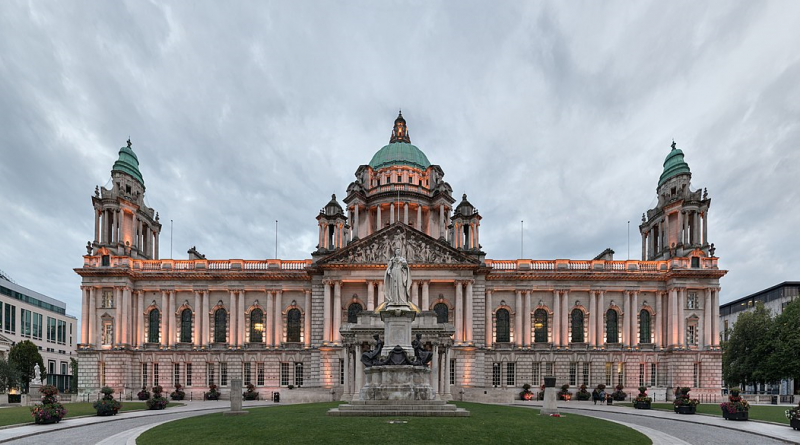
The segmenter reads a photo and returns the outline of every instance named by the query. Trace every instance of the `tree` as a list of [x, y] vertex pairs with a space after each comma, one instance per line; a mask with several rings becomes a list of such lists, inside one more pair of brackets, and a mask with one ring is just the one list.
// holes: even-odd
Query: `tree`
[[5, 392], [10, 389], [16, 386], [19, 379], [19, 374], [16, 368], [13, 364], [8, 361], [4, 359], [0, 359], [0, 392]]
[[29, 382], [35, 377], [34, 368], [38, 362], [43, 381], [46, 375], [43, 360], [36, 345], [28, 339], [13, 345], [9, 352], [9, 360], [16, 368], [19, 373], [20, 383], [25, 388], [25, 392], [28, 392]]
[[771, 336], [772, 316], [762, 303], [758, 303], [754, 311], [742, 312], [734, 325], [728, 340], [723, 346], [723, 355], [722, 360], [724, 381], [730, 385], [765, 383], [772, 380], [769, 370], [768, 360], [774, 347]]
[[77, 393], [78, 385], [78, 361], [74, 358], [70, 358], [70, 366], [71, 370], [70, 383], [70, 393]]
[[776, 381], [783, 379], [789, 379], [800, 380], [800, 299], [795, 299], [784, 308], [783, 312], [775, 317], [770, 336], [774, 344], [774, 352], [770, 356], [768, 362], [769, 380]]

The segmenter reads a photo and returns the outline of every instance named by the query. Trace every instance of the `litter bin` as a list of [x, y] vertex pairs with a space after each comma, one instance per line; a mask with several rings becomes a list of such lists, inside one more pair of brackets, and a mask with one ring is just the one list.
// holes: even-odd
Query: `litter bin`
[[273, 402], [278, 403], [280, 402], [280, 393], [278, 392], [274, 392], [273, 395]]
[[779, 395], [774, 395], [772, 396], [771, 397], [771, 404], [776, 405], [778, 404]]

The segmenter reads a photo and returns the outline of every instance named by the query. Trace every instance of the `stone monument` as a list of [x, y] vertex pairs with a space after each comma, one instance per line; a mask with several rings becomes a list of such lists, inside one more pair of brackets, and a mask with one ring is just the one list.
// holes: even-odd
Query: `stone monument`
[[539, 413], [542, 415], [559, 414], [557, 407], [557, 400], [556, 381], [556, 377], [544, 377], [545, 384], [545, 388], [543, 402], [543, 406]]
[[242, 380], [237, 378], [230, 380], [231, 388], [230, 397], [231, 407], [230, 411], [223, 412], [224, 415], [245, 415], [250, 413], [242, 409], [242, 402], [243, 398], [242, 389]]
[[425, 349], [419, 332], [412, 341], [412, 325], [420, 311], [409, 300], [411, 281], [409, 265], [398, 247], [388, 262], [384, 275], [385, 301], [375, 310], [383, 324], [384, 340], [377, 334], [372, 335], [375, 342], [374, 348], [361, 354], [360, 361], [364, 368], [365, 384], [358, 390], [357, 399], [330, 410], [328, 414], [334, 416], [422, 416], [467, 417], [469, 412], [438, 398], [436, 390], [430, 385], [432, 371], [429, 367], [433, 354]]

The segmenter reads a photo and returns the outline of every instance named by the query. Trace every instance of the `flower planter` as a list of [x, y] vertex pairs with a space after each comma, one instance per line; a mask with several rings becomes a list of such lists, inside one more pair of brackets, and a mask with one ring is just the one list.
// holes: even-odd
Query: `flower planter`
[[743, 421], [749, 420], [749, 414], [747, 411], [727, 413], [724, 409], [722, 413], [723, 414], [723, 418], [727, 420], [745, 420]]
[[678, 405], [680, 406], [675, 406], [674, 409], [675, 413], [682, 414], [695, 414], [696, 412], [696, 406], [692, 405]]
[[96, 413], [97, 416], [112, 416], [117, 414], [117, 411], [105, 410], [97, 410]]
[[607, 404], [608, 405], [613, 405], [613, 399], [609, 398], [609, 400], [608, 398], [606, 402]]
[[57, 423], [62, 419], [50, 417], [52, 418], [46, 419], [34, 418], [35, 425], [36, 424], [50, 424]]
[[647, 410], [651, 409], [651, 402], [634, 402], [634, 405], [633, 405], [635, 409], [643, 409]]
[[795, 430], [800, 430], [800, 419], [790, 419], [790, 426]]

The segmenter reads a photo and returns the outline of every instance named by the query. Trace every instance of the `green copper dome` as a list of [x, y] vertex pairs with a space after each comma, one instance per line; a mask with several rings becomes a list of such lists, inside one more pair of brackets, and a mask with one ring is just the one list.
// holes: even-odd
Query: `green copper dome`
[[684, 155], [682, 150], [676, 148], [675, 142], [673, 140], [672, 149], [666, 158], [663, 165], [664, 169], [660, 177], [658, 184], [659, 188], [664, 183], [671, 178], [681, 174], [691, 174], [688, 164], [684, 160]]
[[139, 181], [144, 186], [143, 178], [139, 170], [139, 161], [132, 149], [130, 140], [129, 139], [126, 146], [119, 149], [119, 157], [112, 167], [112, 172], [122, 172], [127, 174]]
[[396, 165], [404, 165], [418, 168], [425, 170], [431, 165], [426, 155], [414, 145], [404, 142], [393, 142], [381, 148], [372, 158], [369, 164], [374, 170]]

